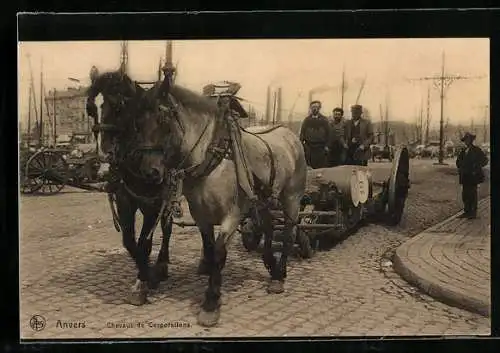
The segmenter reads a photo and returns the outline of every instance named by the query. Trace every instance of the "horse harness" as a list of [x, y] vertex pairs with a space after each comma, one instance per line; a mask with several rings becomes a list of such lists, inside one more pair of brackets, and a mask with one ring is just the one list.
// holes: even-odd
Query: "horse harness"
[[[178, 185], [180, 180], [186, 177], [195, 178], [202, 178], [211, 174], [223, 159], [231, 159], [233, 152], [231, 146], [231, 139], [228, 132], [229, 128], [227, 119], [235, 119], [236, 118], [224, 112], [218, 111], [216, 125], [214, 132], [214, 137], [207, 149], [205, 158], [202, 163], [185, 168], [182, 166], [190, 156], [201, 141], [209, 127], [210, 121], [208, 121], [197, 141], [193, 146], [189, 154], [177, 165], [169, 169], [167, 175], [168, 189], [173, 191], [174, 185]], [[113, 144], [114, 150], [109, 161], [111, 167], [116, 173], [114, 182], [120, 182], [134, 198], [140, 199], [144, 202], [155, 202], [163, 196], [161, 195], [150, 198], [139, 195], [131, 190], [124, 182], [123, 178], [119, 170], [128, 156], [140, 153], [155, 151], [165, 154], [165, 150], [164, 146], [137, 145], [125, 150], [119, 150], [119, 143]], [[185, 132], [184, 128], [178, 117], [177, 103], [174, 97], [169, 93], [159, 106], [159, 117], [161, 125], [169, 123], [173, 118], [181, 130]], [[276, 174], [274, 156], [268, 143], [257, 134], [245, 130], [241, 128], [245, 132], [253, 135], [261, 140], [267, 148], [270, 158], [271, 164], [269, 185], [261, 184], [252, 172], [253, 177], [259, 187], [259, 196], [269, 197], [270, 195]], [[121, 133], [125, 131], [123, 127], [113, 124], [98, 123], [96, 118], [92, 129], [95, 134], [102, 132], [108, 132]], [[125, 96], [116, 103], [120, 110], [126, 110], [128, 101]], [[219, 95], [217, 103], [219, 109], [223, 109], [221, 98], [226, 98]], [[133, 175], [138, 177], [133, 170], [127, 170]], [[226, 119], [218, 119], [218, 116], [225, 116]], [[132, 115], [132, 120], [135, 129], [135, 120]]]

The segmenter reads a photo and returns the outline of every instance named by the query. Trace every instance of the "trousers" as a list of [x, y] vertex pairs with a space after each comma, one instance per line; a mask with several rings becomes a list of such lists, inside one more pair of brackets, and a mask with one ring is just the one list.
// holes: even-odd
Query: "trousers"
[[476, 215], [477, 211], [478, 203], [478, 184], [471, 184], [467, 183], [462, 185], [462, 199], [464, 206], [464, 213], [472, 215]]
[[329, 161], [328, 160], [329, 167], [333, 167], [341, 165], [344, 165], [346, 162], [346, 155], [347, 151], [346, 150], [341, 143], [335, 142], [331, 144], [329, 155], [328, 157]]
[[317, 145], [305, 144], [304, 149], [307, 165], [313, 168], [313, 169], [324, 168], [328, 167], [328, 158], [327, 154], [325, 150], [325, 145]]

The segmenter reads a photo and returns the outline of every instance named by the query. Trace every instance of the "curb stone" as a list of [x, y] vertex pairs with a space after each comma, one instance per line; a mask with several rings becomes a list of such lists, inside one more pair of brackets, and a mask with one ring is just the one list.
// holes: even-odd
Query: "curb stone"
[[[452, 288], [448, 287], [442, 282], [436, 279], [408, 261], [407, 254], [410, 246], [419, 239], [430, 236], [436, 237], [436, 233], [430, 234], [430, 233], [444, 224], [453, 220], [462, 212], [459, 212], [413, 237], [398, 247], [393, 258], [393, 265], [394, 271], [400, 275], [405, 280], [423, 291], [432, 297], [446, 304], [477, 313], [486, 317], [490, 317], [491, 313], [491, 305], [489, 301], [456, 291]], [[479, 201], [479, 204], [490, 201], [490, 196]]]

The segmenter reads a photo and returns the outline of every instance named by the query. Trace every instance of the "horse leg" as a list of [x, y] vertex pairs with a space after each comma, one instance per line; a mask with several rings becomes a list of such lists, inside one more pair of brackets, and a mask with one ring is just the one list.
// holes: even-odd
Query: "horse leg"
[[269, 210], [265, 209], [260, 212], [261, 218], [261, 229], [259, 229], [259, 232], [264, 233], [264, 246], [262, 258], [264, 264], [266, 268], [272, 277], [275, 272], [276, 264], [276, 260], [273, 253], [272, 246], [273, 234], [274, 232], [273, 227], [272, 216]]
[[197, 273], [200, 275], [210, 275], [211, 262], [213, 255], [215, 241], [214, 236], [214, 229], [213, 225], [204, 225], [199, 227], [201, 234], [203, 246], [203, 255], [199, 262]]
[[[143, 241], [142, 244], [136, 244], [135, 237], [135, 215], [138, 208], [137, 204], [127, 195], [121, 192], [117, 193], [117, 210], [121, 225], [122, 231], [122, 238], [123, 244], [135, 262], [138, 270], [138, 274], [136, 282], [132, 287], [127, 300], [134, 305], [141, 305], [146, 302], [147, 290], [148, 268], [147, 244]], [[144, 223], [141, 235], [145, 232], [145, 225]], [[145, 224], [147, 218], [145, 215]], [[152, 229], [150, 225], [148, 229]]]
[[150, 282], [149, 284], [150, 288], [154, 289], [158, 288], [159, 282], [166, 280], [168, 277], [168, 264], [170, 263], [169, 252], [169, 242], [171, 237], [173, 224], [172, 222], [172, 218], [168, 218], [161, 217], [162, 240], [160, 250], [155, 264], [151, 270]]
[[284, 225], [281, 256], [271, 276], [271, 281], [268, 288], [268, 292], [273, 293], [280, 293], [284, 292], [284, 283], [287, 276], [287, 259], [292, 250], [295, 241], [296, 227], [299, 218], [299, 214], [301, 197], [296, 197], [294, 193], [290, 194], [283, 192], [280, 198], [283, 206], [284, 218]]
[[227, 254], [226, 244], [230, 241], [236, 230], [241, 220], [241, 215], [235, 206], [235, 210], [225, 217], [221, 223], [220, 232], [215, 243], [212, 251], [207, 247], [207, 251], [210, 272], [209, 275], [209, 285], [205, 293], [205, 298], [198, 316], [198, 323], [202, 326], [210, 327], [217, 324], [220, 316], [222, 275], [221, 272], [225, 265]]

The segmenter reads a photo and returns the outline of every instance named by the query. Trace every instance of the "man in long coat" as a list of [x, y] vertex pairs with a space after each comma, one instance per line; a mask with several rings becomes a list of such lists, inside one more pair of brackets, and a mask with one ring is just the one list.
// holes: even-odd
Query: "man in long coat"
[[473, 142], [475, 138], [474, 134], [466, 132], [462, 138], [461, 141], [466, 144], [466, 148], [460, 152], [457, 158], [456, 164], [459, 174], [459, 181], [462, 186], [462, 198], [464, 206], [464, 212], [458, 217], [463, 218], [473, 219], [477, 217], [478, 192], [477, 193], [478, 185], [484, 182], [484, 174], [482, 168], [488, 164], [488, 159], [483, 151], [479, 147], [474, 145]]
[[344, 112], [342, 108], [337, 107], [333, 111], [333, 117], [330, 121], [331, 129], [330, 143], [329, 150], [329, 166], [332, 167], [345, 164], [346, 158], [346, 153], [348, 147], [345, 138], [345, 127]]
[[300, 134], [300, 139], [304, 147], [305, 154], [307, 165], [314, 169], [319, 168], [324, 168], [328, 166], [328, 147], [330, 140], [330, 125], [328, 119], [320, 113], [321, 105], [321, 101], [314, 101], [310, 103], [310, 114], [305, 119], [302, 124]]
[[366, 166], [371, 156], [371, 151], [370, 146], [373, 140], [373, 127], [370, 121], [362, 117], [362, 105], [353, 105], [351, 108], [352, 119], [346, 123], [345, 127], [346, 131], [346, 141], [348, 146], [347, 157], [347, 164], [356, 165], [361, 165]]

